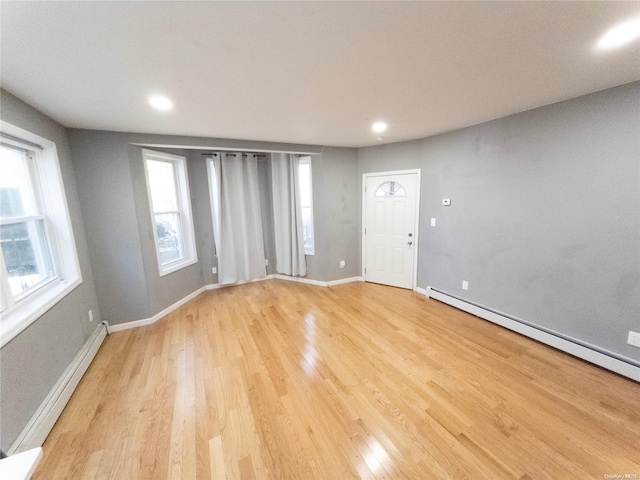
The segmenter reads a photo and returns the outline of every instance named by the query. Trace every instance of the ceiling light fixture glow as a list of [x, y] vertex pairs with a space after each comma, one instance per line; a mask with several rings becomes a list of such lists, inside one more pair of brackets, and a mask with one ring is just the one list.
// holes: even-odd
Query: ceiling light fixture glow
[[385, 131], [387, 128], [387, 124], [383, 122], [377, 122], [372, 125], [372, 130], [377, 133], [381, 133]]
[[610, 29], [603, 35], [597, 43], [596, 46], [599, 50], [607, 50], [619, 47], [631, 42], [639, 38], [640, 38], [640, 19], [635, 19], [637, 20], [628, 21]]
[[149, 98], [149, 104], [156, 109], [162, 111], [167, 111], [173, 109], [173, 104], [169, 98], [162, 96], [156, 95]]

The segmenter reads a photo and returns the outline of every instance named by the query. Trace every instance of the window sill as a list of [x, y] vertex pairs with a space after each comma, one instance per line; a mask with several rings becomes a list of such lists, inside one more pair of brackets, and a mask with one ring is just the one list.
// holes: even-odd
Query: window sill
[[23, 302], [9, 313], [2, 315], [0, 322], [0, 348], [3, 347], [24, 330], [60, 301], [73, 290], [82, 283], [81, 277], [73, 281], [61, 281], [47, 288], [32, 298], [27, 297]]
[[197, 258], [192, 258], [190, 259], [173, 264], [168, 264], [165, 266], [160, 266], [160, 270], [159, 274], [161, 278], [164, 276], [182, 269], [193, 264], [197, 263]]

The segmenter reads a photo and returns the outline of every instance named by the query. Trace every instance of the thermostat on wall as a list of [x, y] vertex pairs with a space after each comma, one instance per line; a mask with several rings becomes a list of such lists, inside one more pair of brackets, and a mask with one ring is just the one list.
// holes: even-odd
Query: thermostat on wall
[[445, 206], [450, 206], [451, 204], [451, 199], [443, 199], [442, 201], [442, 205]]

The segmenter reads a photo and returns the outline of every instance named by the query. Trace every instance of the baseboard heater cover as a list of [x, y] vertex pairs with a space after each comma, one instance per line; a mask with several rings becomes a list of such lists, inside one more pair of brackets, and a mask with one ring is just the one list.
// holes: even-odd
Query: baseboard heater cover
[[614, 372], [636, 381], [640, 382], [640, 363], [633, 360], [580, 341], [526, 321], [460, 298], [443, 291], [428, 286], [426, 290], [426, 296], [437, 300], [526, 336]]
[[84, 374], [88, 368], [107, 335], [107, 325], [103, 322], [89, 338], [54, 386], [20, 434], [7, 453], [11, 455], [35, 448], [41, 447], [63, 410]]

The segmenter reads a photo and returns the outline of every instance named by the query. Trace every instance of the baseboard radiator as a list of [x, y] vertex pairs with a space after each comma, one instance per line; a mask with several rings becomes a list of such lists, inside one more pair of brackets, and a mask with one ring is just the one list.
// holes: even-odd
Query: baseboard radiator
[[640, 382], [640, 362], [634, 360], [581, 341], [523, 320], [478, 304], [473, 303], [432, 287], [427, 287], [426, 296], [437, 300], [531, 338], [587, 361], [634, 380]]
[[107, 335], [107, 325], [104, 321], [94, 332], [83, 346], [74, 359], [59, 379], [11, 447], [7, 453], [11, 455], [37, 447], [41, 447], [63, 410]]

